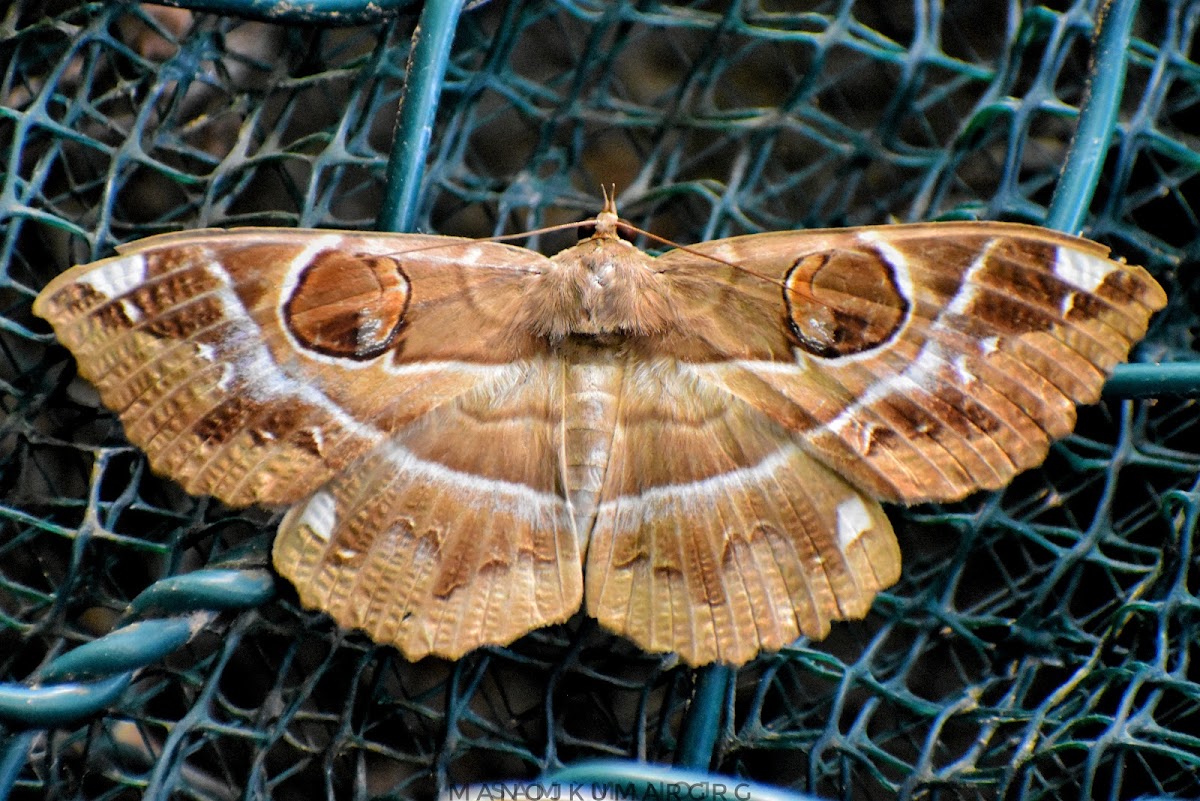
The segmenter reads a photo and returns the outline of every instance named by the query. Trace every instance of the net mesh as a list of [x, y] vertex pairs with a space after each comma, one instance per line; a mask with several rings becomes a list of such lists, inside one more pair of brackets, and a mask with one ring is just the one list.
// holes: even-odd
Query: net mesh
[[[451, 234], [486, 236], [591, 217], [598, 209], [600, 184], [616, 184], [623, 217], [679, 243], [747, 232], [959, 216], [1043, 221], [1083, 101], [1099, 4], [979, 2], [679, 3], [530, 1], [485, 4], [460, 18], [431, 145], [417, 228]], [[2, 18], [0, 253], [0, 678], [4, 693], [51, 684], [48, 664], [126, 623], [129, 601], [162, 580], [229, 566], [250, 575], [263, 566], [275, 519], [267, 510], [228, 510], [152, 474], [29, 306], [38, 288], [69, 265], [110, 254], [114, 244], [158, 232], [213, 225], [372, 227], [385, 192], [383, 177], [415, 16], [348, 28], [279, 25], [140, 5], [15, 3]], [[1151, 403], [1111, 402], [1082, 410], [1078, 432], [1007, 489], [950, 506], [892, 510], [906, 563], [902, 581], [878, 600], [870, 617], [742, 668], [722, 700], [713, 769], [834, 798], [1200, 797], [1200, 624], [1193, 536], [1200, 502], [1200, 413], [1188, 399]], [[609, 636], [583, 617], [449, 664], [432, 658], [414, 665], [298, 605], [283, 583], [274, 601], [236, 605], [193, 593], [194, 607], [223, 610], [195, 616], [188, 643], [152, 660], [94, 714], [55, 721], [45, 695], [29, 700], [25, 719], [0, 712], [0, 781], [17, 798], [425, 798], [454, 783], [536, 775], [590, 756], [673, 762], [695, 709], [697, 673]], [[1194, 361], [1200, 221], [1194, 202], [1200, 163], [1200, 67], [1191, 60], [1200, 2], [1144, 0], [1135, 23], [1119, 123], [1085, 228], [1158, 276], [1172, 298], [1138, 353], [1144, 361]], [[529, 244], [548, 252], [570, 242], [544, 235]]]

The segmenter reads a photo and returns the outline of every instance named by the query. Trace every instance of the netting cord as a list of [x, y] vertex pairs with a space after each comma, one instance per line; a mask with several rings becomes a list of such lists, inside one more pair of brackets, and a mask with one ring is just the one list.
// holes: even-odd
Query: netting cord
[[[428, 150], [454, 34], [464, 4], [458, 0], [427, 3], [414, 34], [397, 127], [387, 169], [386, 196], [377, 223], [377, 229], [385, 231], [409, 231], [413, 229], [418, 211]], [[712, 761], [724, 703], [732, 673], [729, 668], [714, 665], [701, 673], [694, 698], [684, 724], [679, 763], [688, 767], [707, 769]]]
[[1140, 363], [1119, 365], [1103, 388], [1104, 397], [1116, 399], [1154, 398], [1167, 396], [1188, 397], [1200, 397], [1200, 363], [1188, 362], [1172, 363]]
[[[1087, 90], [1081, 106], [1076, 130], [1048, 210], [1045, 226], [1071, 234], [1081, 232], [1119, 123], [1119, 114], [1124, 91], [1134, 22], [1139, 4], [1138, 0], [1107, 0], [1099, 9]], [[1200, 363], [1169, 363], [1165, 364], [1119, 364], [1104, 388], [1104, 396], [1111, 398], [1145, 398], [1169, 395], [1200, 397]]]
[[276, 0], [156, 0], [157, 4], [201, 12], [208, 12], [280, 24], [318, 24], [324, 26], [352, 26], [385, 21], [416, 5], [416, 0], [305, 0], [301, 2], [280, 2]]
[[[0, 684], [0, 735], [9, 735], [0, 749], [0, 798], [7, 797], [36, 739], [37, 730], [85, 718], [117, 702], [139, 670], [185, 644], [221, 610], [253, 608], [269, 600], [275, 591], [272, 575], [264, 570], [208, 570], [165, 579], [150, 587], [131, 604], [127, 617], [160, 614], [173, 616], [123, 623], [108, 634], [52, 659], [24, 684]], [[387, 174], [387, 191], [377, 224], [383, 230], [406, 231], [414, 228], [434, 119], [457, 21], [464, 5], [458, 0], [432, 0], [425, 5], [410, 51], [405, 90]], [[1047, 225], [1062, 230], [1077, 231], [1089, 205], [1112, 137], [1124, 85], [1126, 60], [1137, 0], [1112, 0], [1101, 7], [1090, 90], [1080, 111], [1079, 124], [1048, 214]], [[382, 0], [370, 4], [340, 0], [312, 0], [305, 4], [279, 4], [271, 0], [203, 0], [171, 3], [175, 6], [290, 22], [351, 23], [387, 16], [411, 5], [404, 0]], [[680, 765], [703, 769], [710, 766], [734, 671], [716, 665], [701, 672], [683, 727], [678, 758]], [[799, 799], [808, 797], [743, 783], [733, 778], [623, 761], [585, 763], [549, 775], [546, 780], [607, 783], [632, 781], [659, 784], [677, 782], [716, 788], [720, 782], [753, 788], [754, 799]], [[1107, 394], [1133, 396], [1200, 392], [1200, 364], [1124, 365], [1105, 389]], [[286, 13], [269, 13], [287, 5]]]
[[[1105, 160], [1118, 124], [1118, 116], [1126, 79], [1133, 25], [1139, 0], [1110, 0], [1100, 7], [1088, 88], [1081, 106], [1077, 128], [1048, 211], [1046, 226], [1069, 233], [1079, 233], [1095, 192]], [[712, 763], [725, 700], [734, 672], [722, 666], [712, 666], [701, 673], [694, 698], [683, 727], [678, 765], [706, 771]], [[1105, 395], [1115, 397], [1155, 397], [1166, 394], [1200, 395], [1200, 364], [1185, 363], [1165, 365], [1138, 364], [1120, 365], [1105, 387]]]
[[1118, 124], [1118, 115], [1124, 91], [1133, 23], [1138, 5], [1138, 0], [1109, 0], [1100, 7], [1087, 88], [1079, 111], [1077, 128], [1069, 148], [1047, 215], [1045, 226], [1071, 234], [1077, 234], [1081, 231]]
[[430, 0], [423, 9], [416, 29], [413, 34], [396, 129], [387, 167], [385, 197], [376, 225], [377, 230], [393, 232], [413, 231], [422, 194], [424, 173], [435, 119], [455, 31], [463, 5], [462, 0]]
[[[274, 576], [267, 570], [235, 570], [214, 568], [162, 579], [146, 589], [132, 601], [120, 623], [111, 632], [52, 659], [23, 684], [0, 683], [0, 769], [0, 798], [7, 798], [36, 738], [36, 730], [67, 724], [92, 715], [117, 703], [137, 673], [187, 643], [194, 635], [207, 627], [219, 612], [255, 608], [274, 597]], [[12, 730], [26, 727], [33, 729], [16, 733]], [[165, 617], [138, 620], [154, 614]]]
[[535, 785], [544, 787], [563, 786], [590, 788], [575, 796], [595, 799], [612, 798], [673, 798], [699, 801], [706, 799], [753, 801], [820, 801], [816, 796], [791, 792], [774, 786], [747, 781], [743, 778], [643, 763], [614, 760], [596, 760], [584, 762], [546, 775]]
[[699, 672], [696, 689], [682, 725], [681, 740], [676, 761], [677, 765], [697, 770], [706, 770], [710, 768], [715, 756], [716, 744], [722, 721], [722, 711], [727, 705], [727, 699], [736, 670], [723, 665], [712, 665]]
[[[130, 622], [49, 662], [24, 683], [0, 683], [0, 734], [7, 727], [49, 728], [85, 718], [117, 703], [137, 672], [185, 644], [221, 611], [257, 607], [274, 596], [274, 578], [268, 571], [209, 569], [161, 580], [136, 597], [125, 618]], [[413, 227], [434, 117], [456, 24], [463, 5], [456, 0], [426, 4], [410, 52], [406, 89], [402, 102], [380, 227], [392, 230], [409, 230]], [[29, 731], [9, 738], [0, 753], [0, 797], [6, 797], [34, 739]], [[363, 5], [323, 0], [308, 6], [313, 13], [343, 14]], [[250, 16], [265, 4], [231, 0], [218, 10]], [[136, 621], [130, 618], [169, 613], [177, 617]], [[205, 3], [179, 4], [183, 7], [206, 9]], [[382, 3], [380, 9], [399, 5]]]

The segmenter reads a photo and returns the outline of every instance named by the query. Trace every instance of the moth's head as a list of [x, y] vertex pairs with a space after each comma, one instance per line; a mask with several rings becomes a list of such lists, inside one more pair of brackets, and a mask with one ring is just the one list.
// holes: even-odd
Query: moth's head
[[552, 257], [550, 269], [538, 276], [525, 297], [524, 312], [527, 323], [536, 335], [559, 339], [574, 335], [593, 336], [650, 336], [668, 329], [673, 318], [666, 280], [655, 270], [654, 259], [617, 236], [618, 222], [613, 214], [605, 212], [596, 219], [596, 234]]

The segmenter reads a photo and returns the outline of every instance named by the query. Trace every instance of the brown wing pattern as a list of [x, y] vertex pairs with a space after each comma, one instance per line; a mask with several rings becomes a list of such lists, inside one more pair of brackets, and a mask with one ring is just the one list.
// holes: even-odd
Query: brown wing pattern
[[187, 233], [144, 240], [115, 258], [74, 268], [51, 283], [35, 303], [157, 470], [231, 504], [298, 502], [281, 524], [273, 559], [304, 601], [416, 659], [428, 654], [452, 657], [570, 617], [582, 600], [602, 624], [653, 651], [676, 651], [690, 664], [744, 661], [802, 635], [824, 637], [832, 620], [863, 617], [877, 592], [897, 580], [901, 557], [879, 501], [944, 500], [999, 486], [1044, 458], [1050, 442], [1073, 429], [1076, 403], [1090, 403], [1166, 298], [1144, 269], [1109, 260], [1102, 246], [1023, 225], [952, 224], [765, 234], [707, 243], [652, 259], [616, 237], [617, 217], [609, 208], [597, 218], [597, 235], [550, 259], [523, 249], [453, 238], [268, 230]]
[[178, 480], [190, 493], [214, 495], [233, 505], [291, 503], [305, 497], [395, 430], [489, 378], [497, 366], [520, 361], [539, 349], [536, 342], [518, 339], [507, 324], [516, 307], [524, 279], [544, 266], [545, 258], [524, 249], [450, 238], [245, 229], [168, 235], [141, 241], [114, 258], [74, 268], [53, 281], [35, 303], [35, 312], [51, 321], [60, 340], [74, 352], [81, 374], [97, 386], [106, 405], [119, 413], [131, 441], [145, 449], [155, 469]]
[[411, 660], [434, 654], [453, 659], [482, 645], [507, 643], [532, 629], [568, 619], [579, 608], [582, 592], [580, 549], [560, 482], [561, 372], [544, 360], [521, 370], [515, 369], [434, 410], [389, 439], [352, 470], [344, 472], [285, 517], [275, 541], [274, 562], [295, 584], [303, 604], [324, 610], [343, 626], [363, 629], [378, 642], [395, 644]]
[[178, 480], [191, 492], [216, 495], [230, 504], [302, 502], [285, 517], [275, 544], [275, 564], [297, 587], [303, 602], [326, 610], [342, 625], [361, 628], [414, 659], [432, 653], [451, 657], [571, 616], [580, 604], [582, 589], [580, 550], [559, 482], [561, 369], [551, 369], [542, 343], [513, 330], [525, 280], [545, 270], [545, 257], [520, 248], [439, 237], [354, 235], [315, 231], [242, 230], [165, 236], [143, 241], [115, 258], [75, 268], [51, 283], [34, 306], [76, 356], [82, 374], [97, 386], [106, 405], [118, 411], [130, 439], [146, 450], [155, 469]]
[[[978, 489], [1001, 487], [1018, 472], [1042, 462], [1051, 441], [1073, 430], [1076, 403], [1095, 403], [1106, 376], [1145, 332], [1152, 313], [1166, 304], [1162, 289], [1142, 268], [1110, 260], [1102, 245], [1029, 226], [995, 223], [949, 223], [755, 235], [707, 243], [659, 257], [658, 267], [671, 282], [684, 319], [681, 348], [712, 383], [724, 387], [797, 434], [799, 445], [860, 487], [882, 499], [906, 502], [958, 499]], [[715, 257], [738, 267], [729, 267], [697, 254]]]
[[890, 523], [879, 505], [799, 448], [792, 433], [744, 402], [700, 381], [690, 366], [671, 359], [660, 361], [633, 358], [612, 367], [616, 414], [609, 462], [600, 491], [585, 573], [587, 611], [603, 624], [651, 651], [677, 651], [688, 664], [703, 664], [716, 660], [740, 665], [762, 649], [777, 650], [803, 633], [818, 639], [828, 633], [831, 620], [864, 617], [875, 595], [899, 577], [900, 557]]

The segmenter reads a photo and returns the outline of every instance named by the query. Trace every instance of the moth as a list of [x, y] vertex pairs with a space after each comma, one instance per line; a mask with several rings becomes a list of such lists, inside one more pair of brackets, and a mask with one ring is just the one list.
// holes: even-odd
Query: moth
[[1073, 430], [1076, 404], [1096, 402], [1106, 377], [1143, 335], [1166, 295], [1145, 269], [1110, 259], [1100, 244], [1027, 225], [959, 222], [755, 234], [699, 244], [652, 257], [619, 237], [625, 226], [610, 201], [594, 221], [595, 234], [552, 257], [501, 243], [431, 235], [268, 229], [190, 231], [152, 237], [118, 249], [121, 255], [73, 268], [52, 281], [34, 303], [158, 473], [231, 505], [288, 506], [273, 547], [273, 563], [296, 587], [301, 601], [415, 660], [430, 654], [450, 658], [568, 619], [579, 608], [649, 652], [676, 652], [687, 664], [742, 663], [804, 636], [822, 638], [835, 620], [863, 618], [877, 593], [900, 576], [899, 547], [881, 504], [956, 500], [978, 490], [998, 488], [1045, 458], [1051, 442]]

